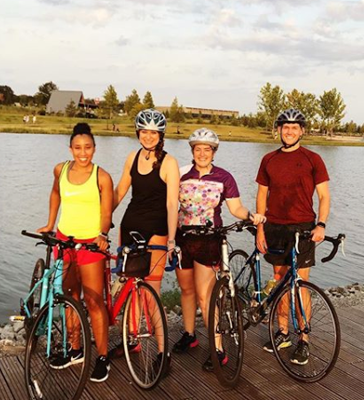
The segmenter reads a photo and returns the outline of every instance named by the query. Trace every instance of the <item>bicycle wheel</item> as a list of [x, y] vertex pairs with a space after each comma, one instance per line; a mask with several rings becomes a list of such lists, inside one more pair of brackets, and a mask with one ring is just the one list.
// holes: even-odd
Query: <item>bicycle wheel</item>
[[246, 252], [242, 250], [238, 249], [233, 251], [229, 256], [229, 266], [234, 280], [234, 284], [238, 287], [238, 298], [241, 302], [241, 308], [243, 319], [244, 330], [249, 329], [250, 323], [247, 313], [251, 306], [253, 298], [253, 294], [256, 286], [256, 275], [254, 266], [250, 264], [246, 265], [246, 263], [248, 256]]
[[[318, 381], [324, 377], [331, 371], [335, 364], [339, 354], [341, 337], [338, 317], [332, 304], [328, 298], [322, 290], [312, 283], [300, 280], [295, 288], [295, 308], [297, 329], [295, 329], [292, 316], [290, 309], [291, 294], [289, 285], [279, 293], [272, 306], [269, 325], [270, 336], [273, 346], [273, 350], [279, 362], [285, 371], [292, 377], [300, 381], [307, 382], [314, 382]], [[290, 336], [291, 348], [285, 348], [278, 351], [277, 344], [273, 339], [276, 332], [283, 329], [284, 332], [287, 327]], [[309, 349], [308, 359], [298, 363], [296, 359], [293, 355], [297, 348], [298, 343], [301, 339], [305, 339]], [[306, 337], [302, 338], [301, 330], [305, 330]]]
[[[26, 338], [28, 338], [32, 327], [40, 308], [41, 293], [42, 289], [42, 285], [39, 285], [37, 289], [35, 289], [33, 293], [29, 298], [27, 304], [28, 309], [31, 315], [30, 317], [26, 317], [24, 322], [24, 326], [26, 334]], [[37, 261], [34, 267], [30, 285], [30, 291], [35, 287], [36, 283], [40, 281], [43, 277], [45, 268], [45, 264], [44, 260], [40, 258]]]
[[[74, 299], [68, 296], [55, 296], [54, 305], [51, 310], [52, 314], [52, 321], [50, 337], [50, 343], [48, 343], [49, 322], [49, 304], [45, 305], [40, 311], [33, 326], [26, 346], [25, 361], [25, 378], [27, 391], [30, 399], [55, 400], [77, 400], [81, 395], [89, 374], [91, 350], [90, 329], [82, 308]], [[52, 368], [51, 363], [57, 359], [66, 357], [72, 347], [76, 349], [83, 349], [83, 356], [76, 361], [69, 356], [70, 363], [76, 364], [60, 369]]]
[[[231, 387], [237, 384], [240, 374], [243, 362], [244, 336], [242, 320], [239, 302], [236, 296], [232, 297], [229, 286], [229, 277], [224, 277], [216, 282], [212, 292], [209, 308], [208, 331], [211, 357], [215, 374], [222, 385]], [[225, 353], [225, 357], [223, 361], [219, 357], [216, 349]]]
[[124, 350], [128, 366], [133, 379], [137, 385], [143, 389], [151, 389], [156, 386], [165, 373], [166, 364], [168, 353], [168, 337], [166, 316], [160, 299], [156, 292], [151, 286], [141, 280], [129, 295], [125, 307], [123, 321], [123, 338]]

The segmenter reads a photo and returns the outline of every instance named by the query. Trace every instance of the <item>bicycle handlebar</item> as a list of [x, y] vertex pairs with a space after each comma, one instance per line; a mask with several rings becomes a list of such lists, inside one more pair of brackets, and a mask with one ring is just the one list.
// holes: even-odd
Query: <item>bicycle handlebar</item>
[[74, 237], [70, 236], [69, 235], [68, 240], [63, 240], [56, 238], [54, 232], [49, 232], [37, 233], [29, 232], [23, 229], [21, 232], [22, 235], [41, 240], [41, 243], [37, 244], [44, 244], [53, 247], [58, 245], [64, 249], [68, 248], [69, 249], [76, 248], [77, 251], [82, 247], [86, 247], [86, 245], [90, 245], [94, 244], [98, 248], [96, 244], [92, 243], [91, 244], [85, 243], [78, 243], [74, 241]]
[[346, 237], [346, 235], [341, 233], [336, 237], [325, 236], [324, 241], [327, 241], [333, 244], [333, 248], [331, 252], [328, 256], [321, 259], [322, 262], [324, 263], [329, 261], [333, 259], [335, 256], [337, 252], [340, 245], [341, 244], [343, 244]]
[[181, 229], [185, 234], [204, 235], [213, 234], [224, 235], [232, 231], [240, 232], [244, 230], [249, 230], [252, 234], [252, 230], [256, 231], [256, 226], [249, 220], [239, 220], [229, 225], [225, 226], [214, 227], [208, 224], [204, 225], [200, 225], [182, 226]]

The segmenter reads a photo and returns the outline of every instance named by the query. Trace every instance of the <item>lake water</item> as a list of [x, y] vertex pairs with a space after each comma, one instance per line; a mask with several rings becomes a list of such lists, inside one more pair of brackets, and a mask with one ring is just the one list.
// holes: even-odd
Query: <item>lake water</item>
[[[44, 248], [34, 248], [35, 241], [20, 234], [22, 229], [33, 231], [47, 222], [49, 194], [53, 180], [53, 168], [56, 163], [69, 159], [68, 137], [63, 135], [37, 135], [0, 133], [0, 211], [1, 219], [0, 242], [0, 323], [6, 321], [7, 317], [19, 308], [19, 299], [26, 293], [34, 264], [37, 258], [44, 256]], [[333, 261], [325, 265], [319, 263], [312, 271], [312, 280], [323, 287], [328, 287], [356, 282], [364, 282], [364, 269], [362, 252], [363, 242], [361, 235], [364, 213], [363, 201], [364, 195], [363, 172], [364, 147], [327, 147], [315, 146], [311, 148], [323, 157], [329, 170], [332, 205], [327, 230], [327, 235], [335, 235], [340, 232], [347, 233], [346, 250], [346, 258], [340, 253]], [[262, 155], [275, 149], [277, 145], [223, 142], [215, 158], [215, 163], [231, 172], [237, 180], [244, 204], [254, 211], [257, 185], [255, 179]], [[94, 161], [108, 171], [116, 184], [120, 178], [123, 165], [127, 155], [130, 151], [139, 147], [136, 139], [118, 137], [96, 137], [97, 149]], [[192, 156], [186, 140], [166, 140], [165, 149], [178, 159], [180, 166], [190, 164]], [[234, 246], [244, 247], [248, 252], [253, 249], [252, 236], [247, 233], [230, 235], [229, 239]], [[114, 213], [113, 222], [118, 225], [129, 200], [128, 196]], [[170, 288], [174, 283], [174, 273], [165, 273], [164, 288]], [[328, 247], [324, 244], [318, 248], [318, 260]], [[234, 220], [224, 209], [224, 222], [229, 223]], [[272, 270], [268, 265], [263, 276], [268, 279]], [[111, 234], [111, 239], [116, 243], [116, 229]]]

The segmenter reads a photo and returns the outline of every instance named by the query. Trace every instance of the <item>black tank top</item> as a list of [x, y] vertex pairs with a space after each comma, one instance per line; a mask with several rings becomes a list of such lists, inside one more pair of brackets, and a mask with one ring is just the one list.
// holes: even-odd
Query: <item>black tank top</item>
[[[167, 185], [160, 177], [160, 167], [153, 169], [150, 173], [143, 175], [138, 172], [138, 162], [141, 150], [141, 148], [136, 155], [130, 173], [131, 177], [132, 197], [121, 222], [122, 244], [130, 242], [129, 231], [134, 230], [139, 231], [148, 241], [152, 235], [158, 235], [163, 236], [168, 234], [167, 215], [166, 201], [167, 197]], [[162, 163], [167, 153], [163, 150]]]

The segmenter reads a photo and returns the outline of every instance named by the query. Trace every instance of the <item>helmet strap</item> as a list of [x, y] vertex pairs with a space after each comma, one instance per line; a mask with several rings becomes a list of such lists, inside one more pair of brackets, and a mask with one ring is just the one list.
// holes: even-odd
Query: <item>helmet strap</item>
[[302, 134], [298, 139], [297, 141], [292, 144], [289, 145], [285, 142], [284, 141], [282, 138], [282, 135], [281, 137], [281, 141], [282, 143], [284, 148], [287, 149], [294, 147], [301, 139], [302, 138]]

